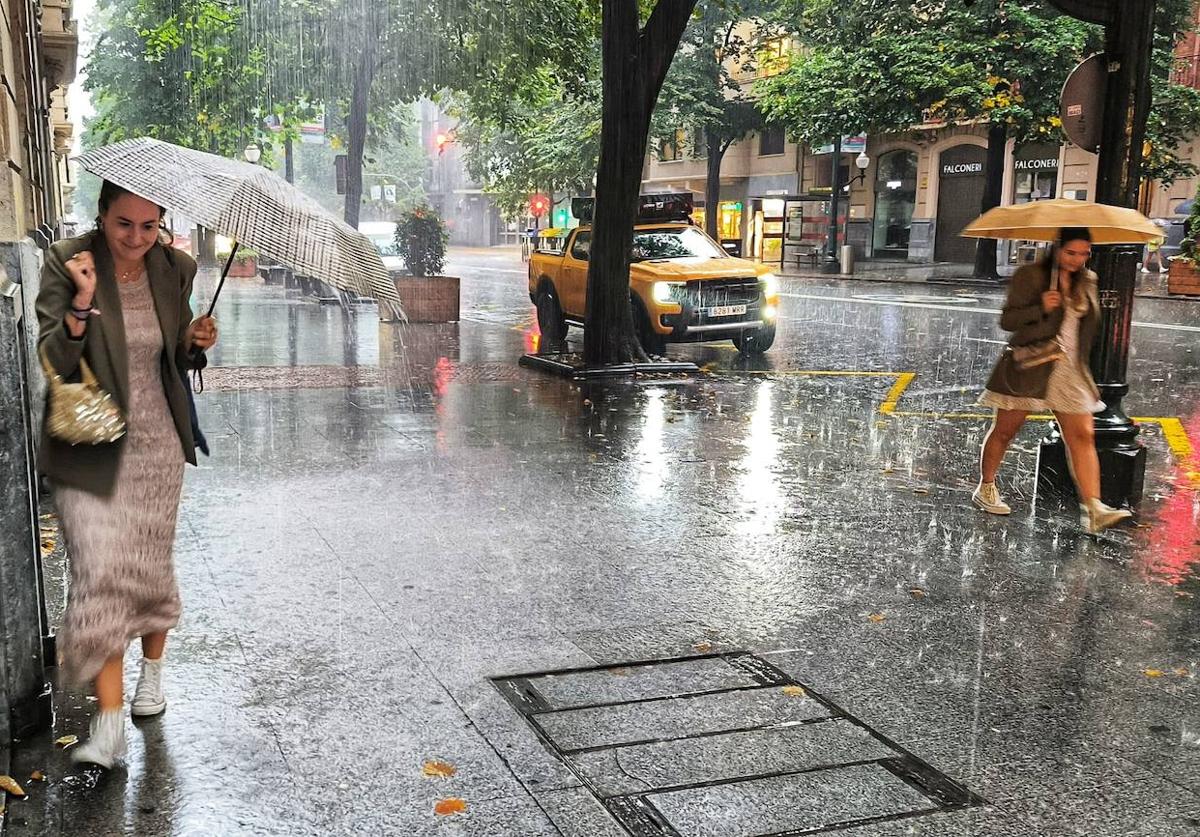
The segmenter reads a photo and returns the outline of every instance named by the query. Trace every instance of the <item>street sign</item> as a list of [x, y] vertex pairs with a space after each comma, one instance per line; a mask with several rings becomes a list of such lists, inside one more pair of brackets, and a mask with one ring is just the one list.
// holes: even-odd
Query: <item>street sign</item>
[[383, 187], [383, 200], [390, 203], [396, 203], [396, 186], [393, 184], [385, 184]]
[[[842, 137], [841, 151], [843, 154], [860, 153], [865, 152], [867, 139], [866, 135], [858, 135], [856, 136], [848, 136]], [[833, 152], [833, 144], [813, 147], [812, 152], [815, 155], [829, 154]]]
[[1080, 63], [1070, 74], [1063, 88], [1060, 105], [1064, 132], [1071, 141], [1084, 150], [1094, 153], [1099, 151], [1104, 110], [1104, 101], [1108, 72], [1108, 58], [1102, 53], [1097, 53]]

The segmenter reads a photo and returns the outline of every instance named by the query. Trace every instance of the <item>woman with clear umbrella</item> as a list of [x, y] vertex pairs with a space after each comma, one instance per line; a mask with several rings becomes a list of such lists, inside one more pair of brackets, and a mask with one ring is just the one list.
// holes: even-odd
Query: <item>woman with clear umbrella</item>
[[51, 479], [67, 545], [71, 580], [60, 643], [60, 666], [66, 683], [92, 682], [99, 709], [91, 723], [89, 740], [72, 750], [73, 761], [109, 768], [125, 753], [123, 673], [126, 646], [139, 637], [142, 653], [140, 674], [129, 711], [136, 717], [156, 716], [166, 708], [161, 676], [167, 632], [177, 624], [181, 609], [172, 556], [185, 461], [196, 464], [195, 443], [183, 370], [191, 367], [193, 352], [211, 349], [217, 338], [216, 323], [209, 315], [193, 319], [190, 300], [197, 263], [162, 240], [163, 208], [106, 181], [101, 189], [96, 231], [54, 244], [47, 253], [37, 305], [40, 349], [49, 374], [61, 381], [91, 374], [120, 407], [126, 432], [113, 442], [73, 445], [56, 436], [48, 420], [40, 451], [39, 468]]
[[996, 364], [979, 404], [995, 409], [995, 417], [981, 450], [980, 482], [972, 497], [974, 504], [990, 514], [1007, 515], [1012, 511], [996, 487], [996, 477], [1007, 449], [1030, 413], [1054, 412], [1068, 452], [1068, 460], [1080, 501], [1081, 526], [1094, 534], [1131, 517], [1129, 510], [1110, 508], [1100, 500], [1100, 468], [1094, 438], [1093, 415], [1105, 408], [1087, 365], [1099, 322], [1097, 276], [1086, 267], [1091, 254], [1091, 235], [1087, 227], [1061, 228], [1058, 242], [1044, 261], [1020, 268], [1013, 277], [999, 324], [1013, 336]]

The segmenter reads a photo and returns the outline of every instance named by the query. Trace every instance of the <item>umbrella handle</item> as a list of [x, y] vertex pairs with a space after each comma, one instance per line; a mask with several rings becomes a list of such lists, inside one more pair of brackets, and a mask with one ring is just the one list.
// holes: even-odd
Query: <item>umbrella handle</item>
[[232, 245], [231, 251], [222, 271], [218, 284], [206, 315], [211, 317], [220, 294], [239, 247], [239, 243], [235, 240]]

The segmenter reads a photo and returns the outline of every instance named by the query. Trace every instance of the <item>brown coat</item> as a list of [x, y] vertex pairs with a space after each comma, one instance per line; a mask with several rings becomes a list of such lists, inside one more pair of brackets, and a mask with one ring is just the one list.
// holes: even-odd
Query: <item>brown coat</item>
[[[36, 305], [39, 322], [39, 347], [55, 370], [67, 380], [77, 380], [79, 360], [84, 357], [104, 390], [111, 394], [124, 413], [129, 407], [128, 358], [123, 318], [112, 258], [102, 234], [88, 234], [56, 242], [46, 253]], [[186, 460], [196, 464], [188, 400], [180, 369], [192, 366], [183, 343], [192, 318], [190, 298], [197, 265], [189, 255], [157, 245], [145, 256], [148, 281], [164, 340], [161, 372], [164, 390]], [[38, 468], [55, 482], [103, 495], [112, 493], [124, 439], [108, 444], [74, 446], [50, 437], [43, 426]], [[63, 322], [76, 292], [65, 263], [68, 259], [87, 248], [93, 252], [97, 277], [94, 305], [102, 314], [93, 315], [81, 340], [72, 339]]]
[[[1041, 295], [1050, 289], [1051, 276], [1048, 262], [1022, 266], [1013, 276], [1000, 320], [1001, 328], [1012, 333], [1008, 345], [998, 361], [987, 383], [987, 389], [1000, 394], [1018, 397], [1044, 398], [1054, 363], [1048, 363], [1028, 369], [1019, 369], [1014, 362], [1011, 347], [1024, 346], [1054, 338], [1062, 325], [1064, 310], [1059, 308], [1049, 313], [1042, 311]], [[1088, 302], [1087, 310], [1080, 319], [1077, 360], [1084, 380], [1088, 382], [1099, 399], [1099, 394], [1089, 370], [1089, 357], [1099, 326], [1099, 308], [1096, 273], [1086, 269], [1075, 275], [1075, 281], [1081, 283]]]

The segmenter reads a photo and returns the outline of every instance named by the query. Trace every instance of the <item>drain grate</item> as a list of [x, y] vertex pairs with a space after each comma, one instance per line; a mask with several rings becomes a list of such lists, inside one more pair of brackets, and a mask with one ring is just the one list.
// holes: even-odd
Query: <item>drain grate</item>
[[494, 685], [552, 751], [632, 836], [637, 837], [723, 837], [732, 833], [770, 837], [816, 834], [986, 804], [984, 800], [810, 688], [761, 658], [746, 652], [722, 653], [491, 678]]

